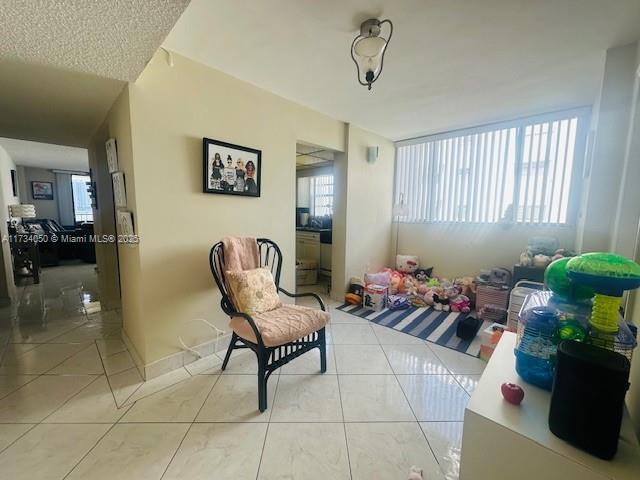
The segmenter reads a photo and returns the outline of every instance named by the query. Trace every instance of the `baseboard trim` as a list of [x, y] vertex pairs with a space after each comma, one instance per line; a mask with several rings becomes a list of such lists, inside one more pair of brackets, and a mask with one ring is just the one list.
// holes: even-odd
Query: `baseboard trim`
[[220, 352], [225, 353], [231, 338], [231, 333], [225, 334], [216, 338], [192, 347], [191, 348], [199, 353], [199, 356], [190, 351], [180, 351], [148, 364], [143, 363], [133, 344], [123, 328], [121, 334], [123, 341], [132, 355], [135, 364], [144, 380], [147, 381], [186, 366], [201, 359], [215, 354]]

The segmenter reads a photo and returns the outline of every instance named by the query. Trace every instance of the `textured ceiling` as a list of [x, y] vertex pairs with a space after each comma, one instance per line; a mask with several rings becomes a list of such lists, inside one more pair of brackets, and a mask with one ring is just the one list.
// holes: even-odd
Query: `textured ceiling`
[[[640, 0], [484, 0], [480, 1], [458, 0], [193, 0], [164, 43], [167, 48], [282, 96], [342, 120], [395, 139], [592, 103], [600, 86], [605, 49], [640, 39]], [[394, 33], [385, 58], [383, 73], [370, 92], [357, 84], [355, 67], [348, 53], [359, 23], [370, 16], [394, 21]]]
[[104, 119], [111, 106], [124, 87], [125, 82], [38, 65], [0, 60], [0, 136], [66, 145], [86, 146], [90, 137]]
[[87, 149], [64, 146], [5, 138], [0, 137], [0, 146], [4, 148], [11, 157], [15, 164], [21, 166], [78, 171], [89, 171], [88, 156]]
[[87, 73], [109, 78], [134, 82], [188, 4], [189, 0], [3, 0], [0, 11], [0, 58], [52, 66], [78, 72]]

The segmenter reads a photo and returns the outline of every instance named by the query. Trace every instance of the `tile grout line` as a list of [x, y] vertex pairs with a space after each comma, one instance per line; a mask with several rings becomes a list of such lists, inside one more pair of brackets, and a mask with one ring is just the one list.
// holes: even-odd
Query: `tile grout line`
[[100, 436], [94, 444], [78, 461], [62, 478], [62, 480], [65, 480], [82, 462], [97, 446], [114, 428], [117, 425], [114, 422], [105, 432], [104, 434]]
[[[404, 397], [416, 420], [415, 424], [416, 424], [418, 428], [426, 442], [430, 452], [432, 456], [435, 460], [441, 473], [446, 477], [446, 473], [443, 468], [440, 462], [423, 429], [412, 405], [408, 398], [407, 394], [398, 378], [398, 376], [392, 366], [391, 368], [394, 376], [402, 392]], [[445, 365], [436, 354], [436, 357], [442, 364], [446, 371], [450, 373], [450, 371], [446, 365]], [[382, 351], [383, 351], [388, 363], [390, 364], [386, 351], [381, 347]], [[426, 347], [431, 351], [427, 344]]]
[[39, 425], [39, 424], [35, 423], [37, 424], [31, 424], [31, 427], [29, 428], [6, 446], [5, 448], [1, 449], [0, 450], [0, 454], [7, 450], [13, 445], [26, 435], [28, 433]]
[[[221, 376], [220, 374], [213, 383], [208, 393], [189, 426], [184, 435], [178, 446], [164, 470], [159, 480], [162, 480], [165, 476], [172, 463], [189, 433], [192, 429], [196, 423], [195, 421], [202, 410], [215, 386], [218, 382]], [[191, 376], [192, 379], [195, 376]], [[187, 371], [189, 374], [191, 373]], [[120, 420], [122, 420], [122, 416]]]
[[71, 396], [66, 400], [57, 408], [44, 417], [38, 424], [43, 424], [47, 418], [48, 418], [61, 409], [69, 402], [87, 388], [94, 383], [101, 377], [97, 375], [94, 379]]
[[336, 380], [338, 387], [338, 394], [340, 402], [341, 413], [342, 419], [342, 423], [344, 436], [347, 455], [347, 460], [349, 467], [349, 473], [351, 480], [353, 477], [352, 468], [351, 464], [348, 438], [346, 430], [346, 424], [344, 416], [344, 411], [341, 392], [340, 383], [340, 375], [338, 371], [337, 359], [335, 355], [335, 348], [331, 348], [334, 359], [334, 365], [336, 369]]
[[[276, 388], [273, 397], [273, 403], [270, 408], [269, 417], [266, 423], [267, 427], [265, 431], [265, 435], [263, 443], [256, 473], [256, 480], [258, 480], [263, 458], [267, 440], [271, 423], [271, 420], [273, 412], [273, 408], [275, 404], [277, 392], [279, 384], [280, 378], [280, 374], [279, 372], [277, 377]], [[268, 400], [268, 391], [267, 389], [267, 402]]]

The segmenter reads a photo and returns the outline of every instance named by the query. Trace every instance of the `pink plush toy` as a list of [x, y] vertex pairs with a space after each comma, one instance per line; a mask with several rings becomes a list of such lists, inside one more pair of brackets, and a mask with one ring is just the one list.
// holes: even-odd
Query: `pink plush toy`
[[461, 294], [450, 300], [450, 305], [451, 311], [455, 312], [470, 313], [470, 299], [466, 296]]
[[397, 271], [390, 271], [390, 277], [389, 294], [398, 294], [404, 292], [404, 275]]

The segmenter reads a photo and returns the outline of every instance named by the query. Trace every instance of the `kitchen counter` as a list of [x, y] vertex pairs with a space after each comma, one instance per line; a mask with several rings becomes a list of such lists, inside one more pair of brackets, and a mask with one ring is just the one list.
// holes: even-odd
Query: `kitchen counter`
[[333, 230], [330, 228], [325, 228], [307, 227], [296, 227], [297, 232], [298, 231], [302, 231], [317, 232], [319, 233], [324, 232], [330, 232]]

